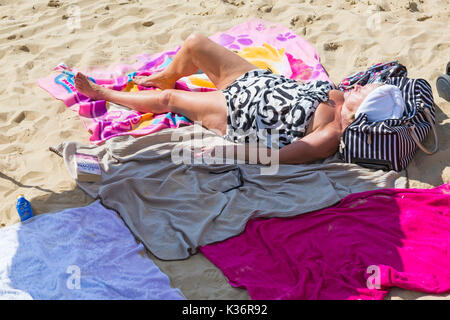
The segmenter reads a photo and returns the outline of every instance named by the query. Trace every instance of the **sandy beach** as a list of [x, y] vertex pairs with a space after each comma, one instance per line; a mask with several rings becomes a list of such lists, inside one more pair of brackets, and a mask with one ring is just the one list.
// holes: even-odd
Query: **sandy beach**
[[[92, 67], [114, 65], [133, 55], [144, 53], [152, 54], [174, 48], [182, 43], [191, 33], [200, 33], [209, 36], [255, 18], [281, 23], [303, 37], [316, 48], [323, 64], [334, 83], [355, 72], [363, 70], [376, 63], [397, 60], [408, 68], [408, 77], [425, 79], [432, 85], [435, 102], [437, 106], [436, 123], [439, 140], [439, 151], [430, 157], [419, 150], [407, 170], [410, 188], [430, 188], [450, 182], [450, 103], [439, 97], [436, 88], [436, 79], [444, 70], [450, 58], [450, 0], [385, 1], [381, 0], [360, 1], [340, 0], [329, 1], [319, 0], [168, 0], [163, 2], [154, 0], [68, 1], [19, 1], [0, 0], [0, 59], [2, 71], [0, 77], [0, 196], [3, 200], [0, 205], [0, 228], [20, 221], [15, 208], [17, 194], [23, 194], [31, 201], [35, 214], [58, 211], [90, 204], [93, 200], [80, 189], [69, 175], [60, 158], [48, 150], [64, 141], [89, 142], [89, 135], [76, 114], [36, 85], [36, 80], [45, 76], [61, 61], [85, 71]], [[250, 299], [247, 291], [231, 287], [220, 271], [200, 253], [187, 260], [171, 262], [158, 260], [149, 253], [149, 257], [170, 277], [172, 286], [179, 288], [188, 299]], [[420, 293], [394, 289], [387, 299], [449, 299], [450, 295], [432, 296]], [[430, 148], [434, 143], [431, 133], [424, 144]], [[79, 14], [79, 21], [72, 20], [74, 12]]]

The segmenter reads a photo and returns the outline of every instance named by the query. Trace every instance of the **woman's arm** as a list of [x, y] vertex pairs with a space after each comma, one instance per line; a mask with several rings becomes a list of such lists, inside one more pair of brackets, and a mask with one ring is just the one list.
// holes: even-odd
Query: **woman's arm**
[[[258, 164], [268, 165], [278, 158], [277, 156], [278, 150], [270, 149], [266, 147], [260, 146], [256, 144], [239, 144], [235, 145], [221, 145], [215, 146], [211, 148], [203, 148], [201, 153], [197, 154], [197, 157], [201, 156], [205, 157], [212, 157], [222, 159], [227, 159], [236, 160], [241, 163]], [[274, 159], [270, 159], [273, 155]]]
[[312, 162], [324, 159], [334, 155], [337, 151], [340, 143], [341, 132], [336, 127], [329, 125], [323, 128], [320, 128], [306, 136], [280, 149], [279, 154], [279, 163], [288, 164], [299, 164]]
[[242, 162], [252, 164], [270, 165], [277, 164], [300, 164], [307, 163], [327, 158], [333, 155], [337, 152], [340, 140], [340, 132], [334, 127], [329, 125], [323, 128], [318, 129], [306, 136], [278, 150], [246, 144], [236, 145], [219, 146], [209, 149], [204, 149], [203, 154], [208, 154], [214, 157], [236, 160]]

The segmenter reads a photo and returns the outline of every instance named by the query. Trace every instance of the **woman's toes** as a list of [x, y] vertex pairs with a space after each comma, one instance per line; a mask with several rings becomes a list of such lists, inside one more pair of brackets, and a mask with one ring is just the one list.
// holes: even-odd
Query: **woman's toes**
[[81, 87], [85, 84], [84, 83], [83, 79], [79, 78], [75, 78], [75, 84], [77, 87]]
[[81, 80], [83, 75], [81, 74], [83, 73], [78, 72], [76, 73], [74, 78], [76, 79], [74, 80]]

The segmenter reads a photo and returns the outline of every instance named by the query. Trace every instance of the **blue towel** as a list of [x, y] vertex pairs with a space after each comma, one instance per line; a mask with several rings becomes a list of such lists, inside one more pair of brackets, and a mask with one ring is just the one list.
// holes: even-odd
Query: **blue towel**
[[143, 245], [137, 241], [118, 215], [113, 211], [102, 206], [99, 200], [88, 206], [66, 210], [56, 213], [42, 214], [20, 223], [0, 229], [0, 299], [161, 299], [177, 300], [186, 298], [178, 289], [171, 288], [169, 279], [153, 262], [146, 254]]

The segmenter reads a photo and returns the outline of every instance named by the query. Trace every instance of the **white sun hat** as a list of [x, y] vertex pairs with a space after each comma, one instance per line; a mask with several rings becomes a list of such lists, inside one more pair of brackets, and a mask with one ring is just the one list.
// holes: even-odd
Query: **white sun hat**
[[366, 114], [368, 118], [368, 121], [373, 122], [383, 121], [389, 119], [398, 119], [402, 117], [406, 107], [401, 91], [397, 86], [391, 85], [382, 85], [370, 93], [361, 104], [355, 115], [355, 119], [362, 113]]

